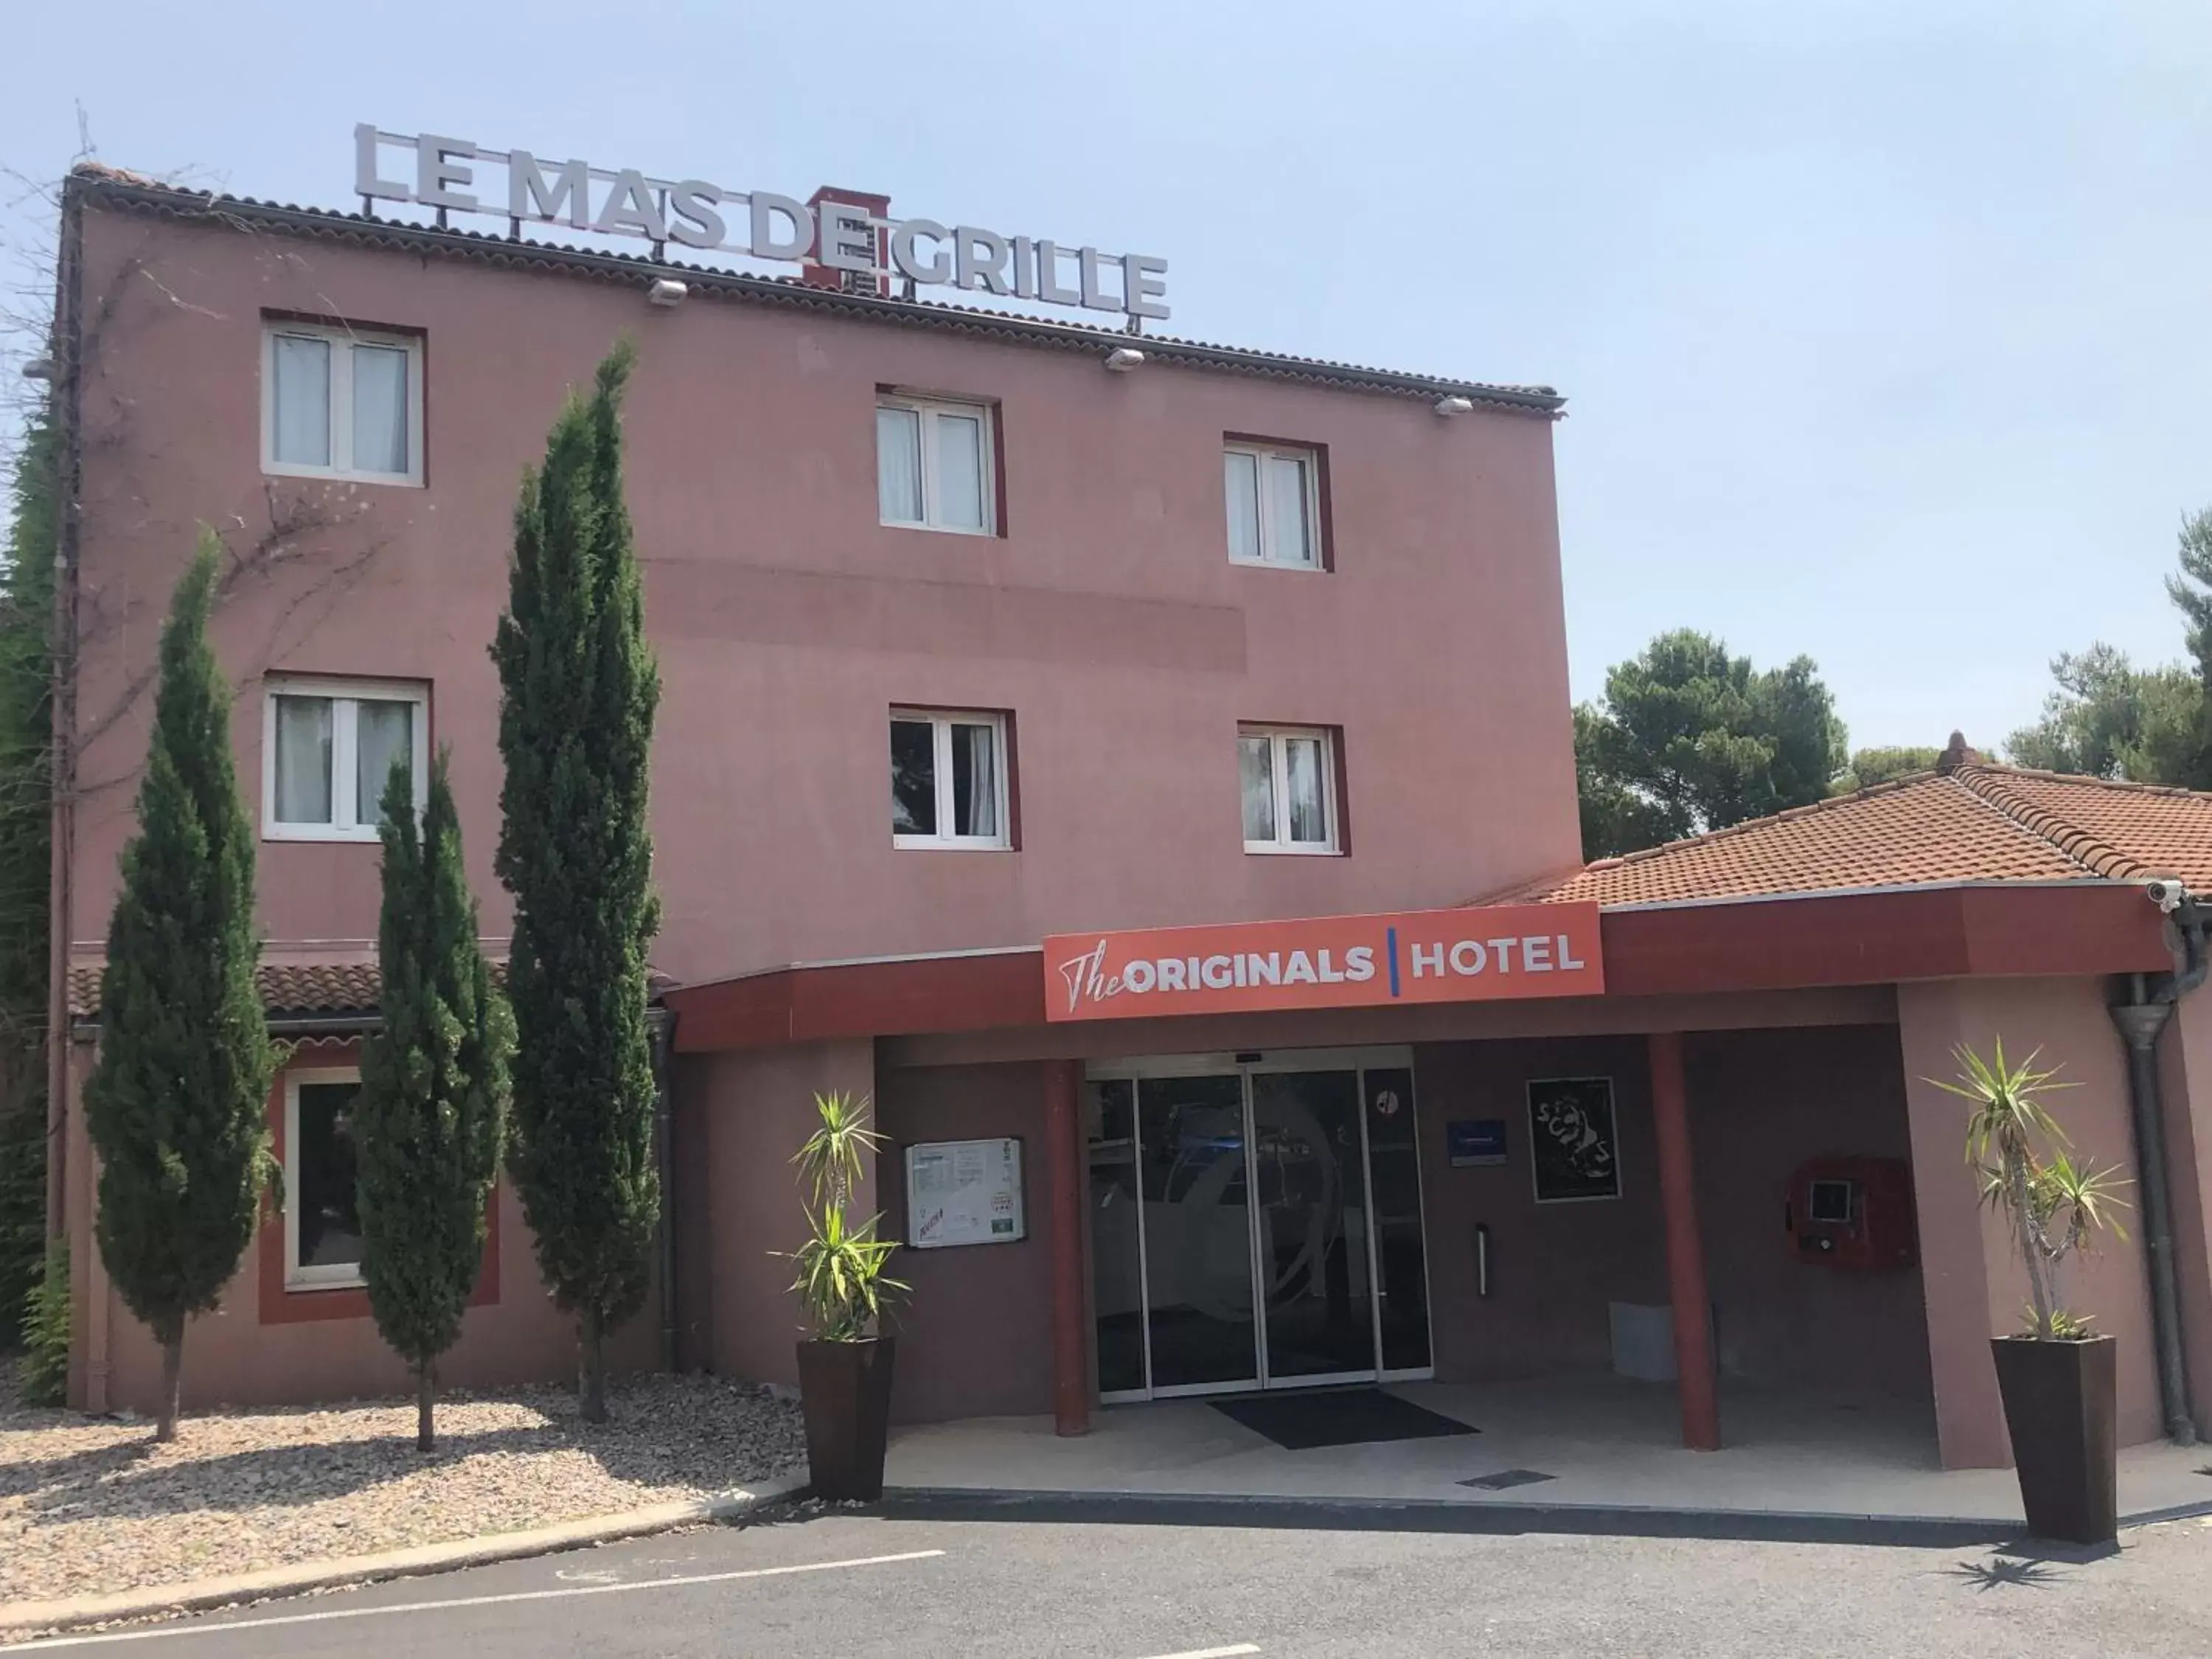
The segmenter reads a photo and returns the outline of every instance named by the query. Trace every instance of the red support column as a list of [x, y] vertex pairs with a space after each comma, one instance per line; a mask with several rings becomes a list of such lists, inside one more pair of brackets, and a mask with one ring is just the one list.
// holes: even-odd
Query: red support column
[[1680, 1034], [1658, 1031], [1648, 1036], [1649, 1060], [1684, 1444], [1691, 1449], [1718, 1450], [1721, 1442], [1707, 1280], [1698, 1221]]
[[1050, 1060], [1045, 1063], [1045, 1190], [1049, 1218], [1051, 1259], [1053, 1390], [1056, 1431], [1064, 1437], [1088, 1432], [1090, 1398], [1085, 1327], [1086, 1296], [1083, 1237], [1084, 1175], [1079, 1062]]

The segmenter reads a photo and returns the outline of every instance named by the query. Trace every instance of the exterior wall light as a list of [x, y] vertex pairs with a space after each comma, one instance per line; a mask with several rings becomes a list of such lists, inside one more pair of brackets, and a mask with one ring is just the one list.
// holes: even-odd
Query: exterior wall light
[[688, 296], [688, 285], [678, 279], [659, 278], [652, 283], [648, 295], [649, 302], [655, 307], [672, 307], [678, 306]]
[[1472, 413], [1474, 403], [1465, 396], [1452, 395], [1439, 398], [1434, 405], [1435, 412], [1441, 416], [1452, 417]]
[[21, 377], [26, 380], [52, 382], [56, 378], [58, 367], [53, 359], [47, 357], [40, 357], [26, 362], [21, 371]]
[[1146, 353], [1135, 348], [1123, 347], [1115, 349], [1108, 354], [1104, 360], [1104, 366], [1109, 371], [1119, 373], [1131, 372], [1142, 366], [1147, 361]]

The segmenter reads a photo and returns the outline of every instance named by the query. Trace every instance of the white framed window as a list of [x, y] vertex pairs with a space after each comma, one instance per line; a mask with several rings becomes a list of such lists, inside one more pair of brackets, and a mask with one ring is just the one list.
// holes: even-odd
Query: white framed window
[[985, 535], [996, 533], [992, 410], [985, 404], [884, 395], [878, 399], [877, 428], [880, 520], [885, 525]]
[[353, 1110], [361, 1080], [358, 1067], [295, 1069], [285, 1075], [284, 1169], [285, 1286], [289, 1289], [327, 1289], [362, 1285], [362, 1231], [357, 1206]]
[[1334, 744], [1330, 732], [1320, 728], [1244, 726], [1238, 730], [1238, 752], [1244, 842], [1247, 853], [1332, 854], [1340, 848]]
[[420, 337], [315, 325], [271, 321], [263, 329], [263, 469], [271, 474], [412, 485], [422, 483], [422, 355]]
[[1005, 716], [998, 714], [894, 709], [890, 721], [891, 818], [894, 843], [901, 847], [990, 850], [1011, 847], [1008, 751]]
[[403, 761], [411, 771], [415, 806], [419, 815], [428, 803], [428, 686], [422, 683], [357, 681], [272, 675], [264, 683], [263, 836], [270, 840], [376, 842], [382, 820], [381, 804], [392, 766]]
[[1247, 442], [1231, 442], [1224, 447], [1224, 491], [1229, 554], [1233, 562], [1312, 570], [1322, 568], [1319, 492], [1319, 458], [1316, 451]]

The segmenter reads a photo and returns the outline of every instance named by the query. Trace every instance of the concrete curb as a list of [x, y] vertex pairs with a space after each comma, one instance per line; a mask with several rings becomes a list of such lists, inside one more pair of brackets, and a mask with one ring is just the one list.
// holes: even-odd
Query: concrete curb
[[20, 1643], [32, 1634], [162, 1614], [204, 1610], [246, 1601], [404, 1577], [427, 1575], [568, 1550], [708, 1522], [729, 1522], [801, 1493], [808, 1486], [801, 1474], [759, 1483], [703, 1499], [679, 1501], [524, 1530], [106, 1595], [0, 1604], [0, 1643]]
[[[1478, 1534], [1521, 1533], [1949, 1548], [2027, 1542], [2024, 1523], [1996, 1518], [1598, 1504], [1506, 1503], [1424, 1498], [1401, 1499], [937, 1487], [886, 1487], [879, 1510], [888, 1518], [1215, 1526]], [[2212, 1514], [2212, 1501], [2124, 1515], [2121, 1529]]]

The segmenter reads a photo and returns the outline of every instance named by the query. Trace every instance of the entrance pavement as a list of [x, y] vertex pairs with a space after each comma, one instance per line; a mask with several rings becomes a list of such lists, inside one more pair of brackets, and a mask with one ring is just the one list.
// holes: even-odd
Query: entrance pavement
[[[1103, 1407], [1088, 1436], [1060, 1439], [1048, 1417], [989, 1419], [908, 1428], [895, 1436], [886, 1475], [890, 1486], [912, 1491], [1220, 1498], [1707, 1512], [1723, 1515], [1951, 1519], [2013, 1527], [2024, 1518], [2011, 1470], [1942, 1470], [1937, 1460], [1932, 1410], [1907, 1402], [1738, 1389], [1723, 1391], [1723, 1449], [1711, 1453], [1683, 1449], [1673, 1387], [1601, 1375], [1500, 1384], [1389, 1384], [1389, 1392], [1480, 1430], [1476, 1435], [1288, 1451], [1198, 1399]], [[2212, 1447], [2179, 1448], [2163, 1443], [2123, 1450], [2118, 1468], [2122, 1512], [2139, 1517], [2212, 1506]], [[1550, 1477], [1489, 1489], [1459, 1484], [1511, 1471]]]

